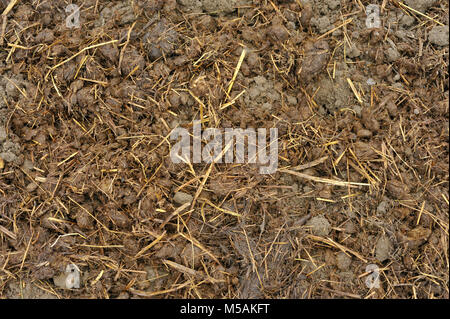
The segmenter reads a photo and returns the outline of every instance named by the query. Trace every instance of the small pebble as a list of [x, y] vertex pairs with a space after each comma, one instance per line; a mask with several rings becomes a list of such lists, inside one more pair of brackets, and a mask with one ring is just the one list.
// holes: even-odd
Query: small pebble
[[390, 49], [387, 49], [386, 54], [388, 62], [394, 62], [400, 58], [401, 56], [397, 49], [392, 48], [388, 48]]
[[180, 191], [175, 194], [173, 200], [178, 204], [183, 205], [183, 204], [192, 202], [193, 198], [194, 197], [187, 193], [185, 193]]
[[357, 135], [358, 137], [365, 138], [370, 137], [372, 136], [372, 132], [370, 130], [364, 129], [360, 129], [359, 131], [358, 129]]
[[377, 213], [383, 215], [385, 215], [389, 208], [389, 203], [386, 201], [381, 201], [377, 207]]
[[367, 85], [371, 86], [376, 84], [376, 81], [374, 79], [370, 78], [368, 78], [366, 84], [367, 82]]
[[74, 264], [70, 264], [66, 266], [65, 272], [60, 274], [60, 275], [53, 277], [53, 281], [56, 286], [60, 288], [67, 289], [80, 288], [81, 284], [80, 273], [79, 267]]

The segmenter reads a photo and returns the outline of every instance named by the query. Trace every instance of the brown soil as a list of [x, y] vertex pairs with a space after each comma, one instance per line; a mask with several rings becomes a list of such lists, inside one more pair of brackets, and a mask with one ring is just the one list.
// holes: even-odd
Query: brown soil
[[[449, 222], [448, 1], [379, 1], [381, 28], [366, 29], [365, 1], [333, 0], [232, 0], [74, 1], [81, 6], [79, 30], [66, 28], [66, 1], [16, 1], [6, 14], [0, 56], [0, 298], [430, 298], [449, 298], [448, 226]], [[263, 176], [253, 164], [173, 164], [169, 158], [171, 130], [178, 126], [190, 128], [193, 120], [202, 117], [204, 127], [279, 128], [279, 172]], [[68, 264], [75, 264], [81, 271], [81, 288], [65, 289], [63, 275]], [[366, 284], [368, 264], [380, 267], [380, 287], [369, 289]], [[240, 58], [244, 58], [228, 96], [227, 92]], [[0, 12], [4, 12], [9, 0], [0, 2]], [[366, 184], [351, 188], [349, 182]]]

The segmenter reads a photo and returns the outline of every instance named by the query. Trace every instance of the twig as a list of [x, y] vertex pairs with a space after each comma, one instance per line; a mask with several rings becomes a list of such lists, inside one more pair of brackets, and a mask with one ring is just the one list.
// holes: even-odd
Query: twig
[[330, 184], [338, 186], [354, 187], [359, 186], [370, 186], [370, 184], [366, 183], [349, 182], [338, 180], [329, 179], [325, 178], [317, 177], [290, 170], [286, 169], [280, 169], [277, 171], [281, 172], [286, 173], [317, 182]]
[[7, 20], [7, 16], [14, 6], [18, 1], [19, 0], [11, 0], [7, 7], [5, 9], [2, 14], [2, 26], [0, 40], [0, 46], [2, 46], [4, 42], [4, 37], [6, 28]]

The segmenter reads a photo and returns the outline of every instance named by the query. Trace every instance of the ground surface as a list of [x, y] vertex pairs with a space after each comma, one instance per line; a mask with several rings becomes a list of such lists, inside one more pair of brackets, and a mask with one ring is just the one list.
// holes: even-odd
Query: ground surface
[[[441, 0], [379, 1], [381, 28], [366, 28], [366, 1], [333, 0], [266, 1], [236, 0], [102, 1], [88, 0], [77, 3], [81, 8], [79, 30], [66, 27], [66, 1], [17, 1], [7, 15], [0, 60], [0, 298], [138, 298], [448, 298], [448, 197], [449, 146], [448, 97], [448, 2]], [[192, 120], [202, 118], [204, 127], [279, 128], [279, 172], [262, 176], [254, 164], [172, 164], [169, 155], [171, 130], [178, 126], [189, 128]], [[66, 290], [64, 269], [73, 263], [81, 270], [81, 288]], [[369, 289], [365, 281], [377, 274], [365, 271], [370, 263], [379, 267], [380, 287]], [[8, 2], [2, 0], [0, 10], [4, 11]], [[368, 184], [354, 187], [348, 182]]]

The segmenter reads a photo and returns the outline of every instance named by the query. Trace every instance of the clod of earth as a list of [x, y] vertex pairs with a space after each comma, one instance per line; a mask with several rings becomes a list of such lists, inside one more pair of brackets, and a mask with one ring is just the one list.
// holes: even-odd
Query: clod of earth
[[331, 226], [328, 220], [323, 216], [315, 216], [308, 221], [306, 225], [310, 227], [311, 227], [312, 233], [315, 235], [324, 237], [328, 236], [331, 230]]
[[428, 38], [431, 43], [440, 46], [448, 46], [449, 44], [449, 26], [443, 26], [437, 25], [439, 26], [434, 26], [429, 33]]
[[390, 258], [390, 254], [392, 251], [393, 247], [392, 243], [388, 237], [383, 235], [378, 240], [376, 244], [375, 252], [375, 256], [376, 258], [379, 262], [383, 262], [388, 259]]

